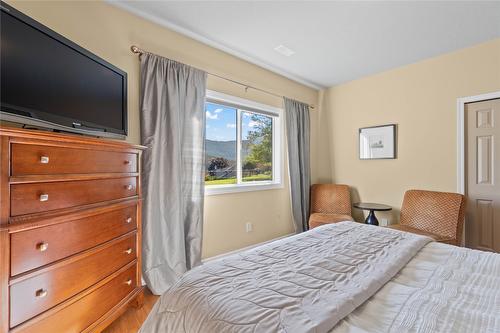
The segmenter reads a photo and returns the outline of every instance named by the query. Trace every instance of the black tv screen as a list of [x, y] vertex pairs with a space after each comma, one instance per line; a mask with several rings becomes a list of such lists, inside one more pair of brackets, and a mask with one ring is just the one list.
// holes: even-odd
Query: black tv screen
[[123, 137], [127, 134], [127, 114], [126, 95], [127, 77], [126, 73], [86, 50], [9, 6], [1, 2], [1, 65], [0, 69], [1, 81], [1, 118], [22, 123], [62, 130], [92, 134], [98, 136]]

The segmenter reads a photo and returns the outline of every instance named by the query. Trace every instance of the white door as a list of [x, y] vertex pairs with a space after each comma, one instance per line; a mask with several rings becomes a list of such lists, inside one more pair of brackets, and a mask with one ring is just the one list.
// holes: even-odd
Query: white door
[[467, 186], [466, 190], [468, 199], [467, 206], [466, 233], [466, 246], [488, 251], [500, 252], [500, 99], [470, 103], [465, 105], [466, 132]]

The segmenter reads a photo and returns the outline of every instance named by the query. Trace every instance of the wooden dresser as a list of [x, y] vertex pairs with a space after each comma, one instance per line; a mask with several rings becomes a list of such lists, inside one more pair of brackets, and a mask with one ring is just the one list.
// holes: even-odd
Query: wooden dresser
[[142, 147], [116, 141], [38, 131], [0, 127], [0, 208], [0, 332], [34, 332], [38, 333], [99, 332], [125, 311], [129, 305], [140, 306], [142, 302], [141, 271], [141, 224], [140, 159]]

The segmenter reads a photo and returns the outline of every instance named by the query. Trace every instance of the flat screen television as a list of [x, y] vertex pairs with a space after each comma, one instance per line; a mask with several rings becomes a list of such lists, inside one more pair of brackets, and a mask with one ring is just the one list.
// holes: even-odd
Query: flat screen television
[[1, 102], [0, 119], [13, 122], [57, 130], [73, 132], [103, 137], [125, 138], [127, 134], [127, 74], [123, 71], [32, 19], [11, 7], [1, 2], [0, 34], [1, 32], [0, 96]]

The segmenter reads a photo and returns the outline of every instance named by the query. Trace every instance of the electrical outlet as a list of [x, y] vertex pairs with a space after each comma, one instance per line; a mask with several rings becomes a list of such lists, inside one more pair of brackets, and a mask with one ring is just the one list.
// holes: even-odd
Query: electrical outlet
[[253, 231], [253, 224], [251, 222], [247, 222], [245, 226], [246, 232], [248, 233]]

